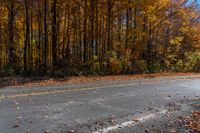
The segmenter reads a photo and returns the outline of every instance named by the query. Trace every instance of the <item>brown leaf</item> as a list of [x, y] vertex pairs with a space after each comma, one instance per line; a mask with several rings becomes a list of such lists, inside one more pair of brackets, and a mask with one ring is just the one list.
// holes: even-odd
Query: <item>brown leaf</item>
[[16, 125], [13, 126], [13, 128], [16, 128], [20, 126], [16, 124]]
[[141, 122], [139, 121], [141, 120], [135, 119], [131, 120], [137, 123]]

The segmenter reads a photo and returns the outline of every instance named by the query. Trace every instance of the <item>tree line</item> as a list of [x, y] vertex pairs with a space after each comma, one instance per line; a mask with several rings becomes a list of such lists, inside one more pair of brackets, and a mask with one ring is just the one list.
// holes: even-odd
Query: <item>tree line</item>
[[200, 55], [199, 51], [200, 45], [200, 14], [198, 2], [189, 0], [0, 0], [0, 74], [45, 74], [64, 75], [97, 74], [117, 74], [124, 73], [128, 74], [135, 73], [148, 73], [164, 71], [182, 71], [180, 72], [198, 71], [200, 67]]

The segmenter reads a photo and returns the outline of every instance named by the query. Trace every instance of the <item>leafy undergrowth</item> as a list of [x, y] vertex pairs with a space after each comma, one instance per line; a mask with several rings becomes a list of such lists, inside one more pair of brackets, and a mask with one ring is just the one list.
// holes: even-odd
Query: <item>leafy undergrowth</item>
[[73, 77], [75, 76], [69, 77], [58, 78], [56, 77], [4, 77], [0, 78], [0, 88], [6, 87], [9, 86], [16, 86], [27, 85], [25, 86], [40, 85], [44, 86], [47, 85], [53, 85], [67, 83], [78, 83], [87, 82], [107, 80], [107, 81], [112, 80], [125, 80], [141, 78], [154, 78], [164, 76], [168, 76], [172, 79], [176, 79], [178, 75], [179, 76], [190, 76], [190, 78], [200, 78], [200, 74], [196, 73], [157, 73], [155, 74], [147, 74], [129, 75], [119, 75], [101, 76], [81, 76]]
[[196, 111], [194, 112], [193, 112], [191, 116], [186, 118], [184, 122], [185, 122], [186, 127], [188, 127], [188, 128], [193, 130], [197, 132], [200, 132], [200, 111]]

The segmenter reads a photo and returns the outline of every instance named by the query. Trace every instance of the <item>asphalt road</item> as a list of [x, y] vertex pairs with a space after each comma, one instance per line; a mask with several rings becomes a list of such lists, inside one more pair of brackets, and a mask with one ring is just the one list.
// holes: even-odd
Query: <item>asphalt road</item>
[[7, 87], [0, 90], [0, 133], [67, 133], [65, 132], [74, 133], [72, 132], [79, 133], [79, 132], [86, 133], [102, 133], [110, 132], [139, 133], [148, 132], [149, 128], [155, 127], [159, 127], [159, 125], [167, 123], [177, 117], [184, 115], [193, 110], [192, 101], [200, 97], [200, 78], [181, 77], [166, 77], [152, 78], [134, 79], [122, 81], [99, 81], [87, 83], [58, 85], [52, 86], [33, 86], [29, 87], [25, 86], [17, 87]]

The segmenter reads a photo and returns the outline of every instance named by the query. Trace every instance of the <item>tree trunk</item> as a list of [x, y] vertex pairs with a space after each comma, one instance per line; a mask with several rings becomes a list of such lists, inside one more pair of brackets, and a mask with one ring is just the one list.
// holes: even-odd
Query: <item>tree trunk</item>
[[14, 39], [14, 4], [13, 0], [9, 0], [9, 11], [8, 26], [8, 30], [9, 34], [8, 41], [8, 64], [11, 66], [15, 65], [13, 64], [14, 62], [13, 63], [14, 59], [14, 49], [13, 45]]
[[112, 42], [111, 31], [111, 17], [112, 11], [111, 13], [112, 9], [112, 0], [107, 0], [107, 50], [110, 51], [112, 50], [112, 43], [111, 40]]
[[92, 0], [90, 1], [91, 7], [91, 45], [90, 43], [91, 47], [90, 45], [91, 49], [90, 58], [93, 58], [94, 52], [94, 19], [95, 15], [94, 17], [95, 13], [94, 0]]
[[43, 48], [44, 54], [44, 67], [46, 72], [47, 70], [47, 58], [48, 44], [48, 33], [47, 28], [48, 30], [47, 17], [47, 0], [44, 0], [44, 50]]
[[87, 0], [85, 0], [84, 15], [85, 13], [84, 18], [84, 32], [83, 30], [84, 34], [84, 38], [83, 42], [84, 44], [84, 63], [88, 62], [87, 61]]
[[99, 18], [98, 20], [99, 15], [98, 2], [98, 0], [96, 0], [96, 31], [95, 36], [96, 34], [95, 41], [96, 47], [95, 50], [96, 50], [95, 53], [97, 57], [99, 54], [99, 22], [98, 24]]
[[37, 51], [38, 55], [38, 64], [36, 65], [39, 65], [39, 71], [41, 68], [41, 48], [42, 50], [41, 43], [41, 34], [42, 28], [41, 17], [42, 17], [40, 9], [40, 0], [37, 1], [38, 11], [38, 17], [37, 15], [38, 19], [37, 17], [38, 27], [38, 53]]
[[57, 13], [56, 9], [57, 11], [57, 6], [56, 5], [57, 1], [55, 0], [53, 1], [52, 12], [52, 58], [53, 66], [55, 66], [57, 61], [57, 54], [56, 56], [57, 50]]
[[24, 71], [26, 74], [27, 70], [27, 49], [30, 45], [30, 31], [29, 16], [29, 0], [25, 0], [25, 9], [26, 23], [26, 30], [25, 37], [24, 52]]

